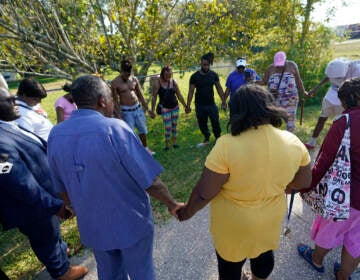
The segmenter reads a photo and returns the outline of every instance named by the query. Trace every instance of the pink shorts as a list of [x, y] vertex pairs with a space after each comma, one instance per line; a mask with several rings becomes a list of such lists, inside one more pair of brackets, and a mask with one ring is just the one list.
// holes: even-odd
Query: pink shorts
[[347, 252], [354, 258], [358, 258], [360, 255], [360, 211], [352, 208], [350, 210], [350, 216], [348, 220], [335, 222], [334, 221], [325, 219], [318, 215], [316, 215], [312, 226], [311, 233], [311, 239], [319, 246], [326, 249], [330, 249], [338, 247], [342, 245], [346, 248]]

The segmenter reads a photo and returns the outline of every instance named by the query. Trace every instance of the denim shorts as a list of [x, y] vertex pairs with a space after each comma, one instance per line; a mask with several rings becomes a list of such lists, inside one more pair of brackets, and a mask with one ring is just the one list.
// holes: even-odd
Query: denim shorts
[[[122, 108], [121, 115], [124, 121], [134, 130], [135, 128], [137, 129], [139, 134], [147, 134], [146, 117], [141, 107], [137, 104], [134, 106], [129, 107], [127, 106], [123, 106]], [[136, 108], [135, 110], [131, 110], [132, 107]]]

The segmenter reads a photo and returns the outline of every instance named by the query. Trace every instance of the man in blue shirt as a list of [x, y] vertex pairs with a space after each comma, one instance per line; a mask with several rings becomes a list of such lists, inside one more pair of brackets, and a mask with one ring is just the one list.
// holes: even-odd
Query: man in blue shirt
[[67, 204], [71, 203], [77, 216], [81, 239], [84, 245], [92, 248], [96, 259], [99, 279], [128, 279], [151, 280], [155, 279], [152, 257], [153, 241], [153, 220], [150, 202], [148, 194], [165, 204], [173, 215], [180, 206], [172, 197], [163, 183], [158, 176], [162, 171], [162, 167], [145, 149], [133, 131], [123, 120], [111, 118], [114, 107], [110, 88], [100, 78], [93, 76], [82, 76], [74, 81], [71, 88], [71, 93], [78, 108], [67, 121], [59, 124], [51, 131], [48, 142], [48, 158], [55, 187]]
[[238, 58], [235, 64], [237, 69], [230, 73], [230, 74], [227, 79], [226, 83], [225, 98], [226, 100], [230, 95], [230, 98], [229, 103], [231, 99], [231, 98], [236, 92], [239, 87], [247, 83], [255, 81], [256, 82], [261, 80], [260, 76], [252, 69], [251, 68], [247, 68], [247, 63], [245, 58]]

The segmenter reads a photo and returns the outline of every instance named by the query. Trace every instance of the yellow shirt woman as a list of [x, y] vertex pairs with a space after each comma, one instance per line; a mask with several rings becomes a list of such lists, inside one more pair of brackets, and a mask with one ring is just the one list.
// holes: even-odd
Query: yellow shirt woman
[[272, 95], [260, 86], [248, 84], [241, 86], [232, 98], [230, 104], [229, 134], [220, 137], [207, 158], [203, 172], [192, 192], [187, 204], [177, 211], [177, 216], [180, 221], [187, 220], [211, 201], [210, 228], [213, 237], [218, 263], [219, 279], [240, 279], [242, 275], [242, 268], [247, 258], [250, 258], [253, 279], [267, 279], [273, 269], [274, 259], [273, 250], [278, 247], [282, 220], [285, 214], [286, 204], [284, 191], [289, 192], [308, 188], [311, 182], [310, 157], [306, 148], [294, 134], [278, 129], [288, 118], [287, 112], [275, 104]]
[[300, 166], [305, 166], [309, 164], [310, 158], [308, 151], [298, 138], [290, 132], [280, 130], [269, 124], [260, 126], [256, 129], [252, 128], [237, 136], [225, 135], [220, 138], [208, 156], [205, 165], [211, 171], [222, 174], [230, 174], [229, 178], [218, 194], [211, 202], [210, 230], [213, 236], [214, 244], [217, 251], [223, 258], [229, 261], [239, 261], [247, 257], [253, 258], [268, 250], [277, 249], [281, 233], [281, 224], [286, 211], [285, 189]]

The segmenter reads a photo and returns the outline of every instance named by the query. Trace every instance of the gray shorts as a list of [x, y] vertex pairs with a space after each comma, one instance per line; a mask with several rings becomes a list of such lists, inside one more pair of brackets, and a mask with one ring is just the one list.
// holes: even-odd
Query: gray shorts
[[344, 110], [344, 109], [341, 105], [337, 105], [333, 104], [326, 99], [324, 98], [322, 102], [322, 108], [321, 110], [320, 117], [328, 118], [331, 117], [335, 117], [341, 114]]

